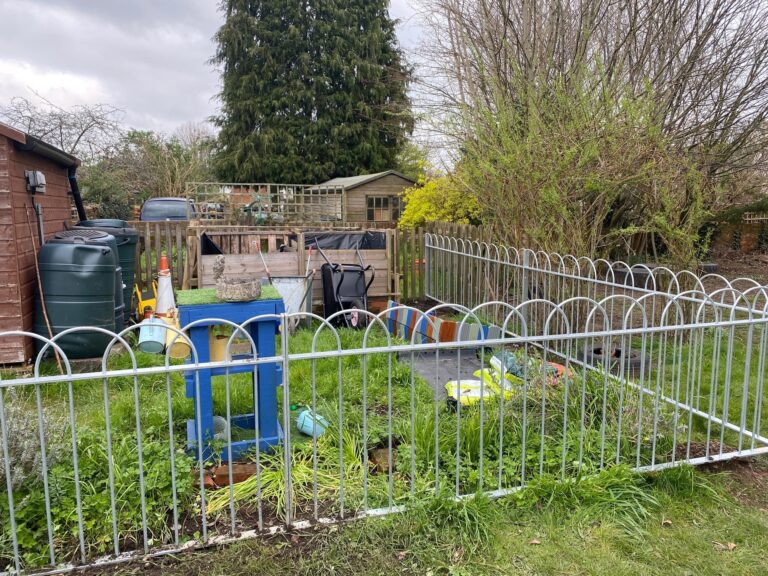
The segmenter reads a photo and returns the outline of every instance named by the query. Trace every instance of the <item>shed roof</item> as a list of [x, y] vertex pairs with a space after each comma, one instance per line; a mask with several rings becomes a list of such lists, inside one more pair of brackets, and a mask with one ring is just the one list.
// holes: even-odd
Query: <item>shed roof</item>
[[53, 161], [65, 167], [74, 167], [80, 165], [80, 160], [74, 156], [31, 135], [10, 126], [0, 121], [0, 136], [4, 136], [13, 141], [16, 148], [20, 150], [29, 151]]
[[416, 183], [415, 180], [398, 172], [393, 170], [377, 173], [347, 177], [338, 177], [319, 184], [320, 187], [343, 187], [348, 190], [374, 181], [390, 175], [394, 175], [399, 177], [412, 183]]

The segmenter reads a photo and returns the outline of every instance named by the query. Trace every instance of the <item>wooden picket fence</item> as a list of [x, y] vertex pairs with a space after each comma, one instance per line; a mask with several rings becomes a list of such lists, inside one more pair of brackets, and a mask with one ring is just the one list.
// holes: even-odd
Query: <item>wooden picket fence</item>
[[430, 233], [472, 240], [488, 240], [482, 227], [473, 225], [437, 222], [413, 229], [397, 229], [393, 257], [395, 265], [394, 271], [399, 287], [399, 299], [401, 303], [407, 303], [425, 300], [425, 275], [426, 271], [425, 234]]
[[[142, 291], [148, 291], [157, 272], [160, 256], [164, 251], [170, 258], [174, 287], [179, 288], [199, 287], [202, 283], [199, 273], [201, 258], [200, 239], [203, 232], [228, 254], [252, 254], [277, 252], [282, 244], [287, 244], [289, 236], [302, 232], [294, 227], [262, 227], [191, 223], [187, 221], [141, 222], [135, 221], [129, 224], [139, 232], [136, 257], [136, 282]], [[388, 252], [387, 277], [389, 281], [388, 293], [392, 298], [405, 303], [425, 300], [425, 232], [477, 240], [484, 240], [483, 227], [448, 223], [430, 223], [423, 227], [405, 230], [388, 228]], [[354, 230], [377, 229], [372, 223], [350, 224], [332, 227], [338, 230]]]
[[397, 230], [393, 244], [393, 251], [392, 258], [394, 265], [395, 282], [399, 289], [398, 299], [401, 303], [412, 302], [423, 300], [425, 295], [425, 265], [424, 228], [415, 228], [408, 230]]
[[139, 237], [136, 248], [136, 271], [135, 282], [143, 292], [150, 290], [152, 282], [157, 274], [160, 256], [164, 251], [169, 257], [174, 287], [181, 289], [187, 268], [187, 232], [189, 225], [189, 221], [171, 221], [153, 222], [133, 221], [128, 224], [139, 232]]

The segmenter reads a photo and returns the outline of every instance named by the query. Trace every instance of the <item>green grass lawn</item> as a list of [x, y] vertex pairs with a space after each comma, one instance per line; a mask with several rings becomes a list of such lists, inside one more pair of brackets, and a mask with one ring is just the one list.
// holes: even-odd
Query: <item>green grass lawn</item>
[[597, 479], [554, 490], [548, 485], [535, 486], [521, 495], [496, 501], [479, 500], [461, 505], [435, 500], [399, 515], [244, 542], [221, 548], [100, 571], [104, 574], [223, 575], [311, 575], [324, 574], [367, 576], [390, 574], [436, 575], [721, 575], [756, 576], [768, 573], [768, 461], [731, 464], [720, 472], [680, 469], [638, 479], [623, 472], [602, 473]]
[[[671, 334], [645, 338], [645, 350], [651, 361], [644, 380], [646, 387], [720, 418], [738, 426], [743, 422], [746, 429], [765, 435], [765, 426], [768, 421], [768, 404], [763, 399], [768, 382], [768, 363], [760, 363], [761, 348], [765, 354], [768, 338], [764, 325], [750, 330], [743, 327], [699, 330], [694, 332], [685, 332], [683, 338], [676, 338]], [[711, 424], [704, 418], [694, 418], [691, 422], [692, 439], [722, 441], [732, 447], [740, 445], [738, 432], [727, 431], [721, 436], [722, 429], [717, 423]], [[643, 344], [642, 338], [632, 338], [631, 348], [639, 351]], [[752, 447], [752, 439], [742, 435], [741, 441], [744, 448]], [[687, 431], [678, 441], [687, 441]]]

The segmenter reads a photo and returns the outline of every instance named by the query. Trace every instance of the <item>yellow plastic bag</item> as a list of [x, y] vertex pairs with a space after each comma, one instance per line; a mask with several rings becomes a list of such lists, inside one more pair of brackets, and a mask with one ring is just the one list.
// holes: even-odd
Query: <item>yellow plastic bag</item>
[[497, 386], [495, 390], [479, 380], [463, 379], [458, 381], [452, 380], [445, 384], [446, 391], [450, 400], [459, 403], [463, 406], [473, 405], [480, 402], [481, 397], [488, 400], [498, 397]]

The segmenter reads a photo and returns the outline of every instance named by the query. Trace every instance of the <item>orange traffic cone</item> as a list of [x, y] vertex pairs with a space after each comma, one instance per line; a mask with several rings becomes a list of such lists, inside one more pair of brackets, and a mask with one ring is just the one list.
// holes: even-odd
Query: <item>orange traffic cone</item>
[[170, 275], [170, 268], [167, 254], [164, 250], [161, 254], [159, 263], [158, 270], [159, 275]]
[[157, 301], [155, 312], [156, 316], [167, 316], [173, 313], [176, 307], [174, 298], [171, 274], [168, 258], [166, 253], [162, 251], [158, 268], [158, 278]]

